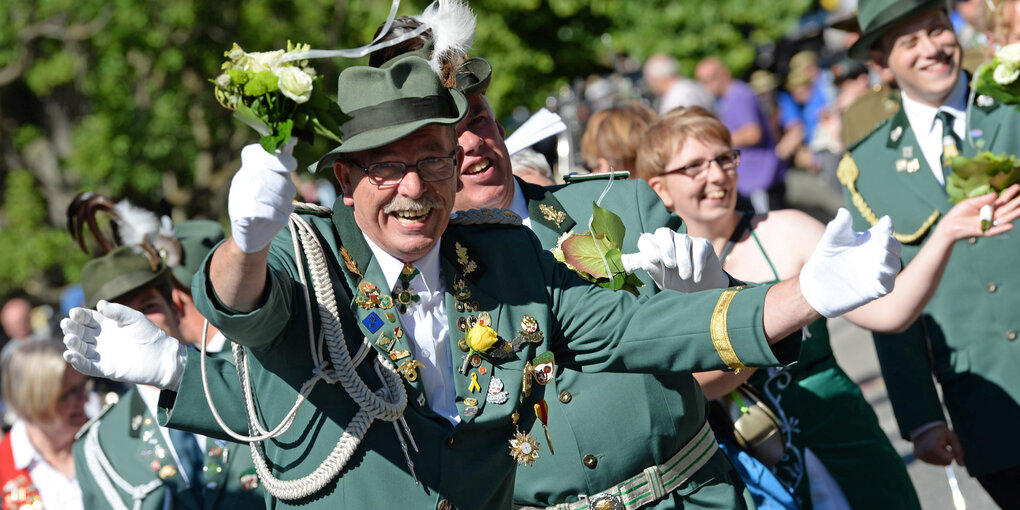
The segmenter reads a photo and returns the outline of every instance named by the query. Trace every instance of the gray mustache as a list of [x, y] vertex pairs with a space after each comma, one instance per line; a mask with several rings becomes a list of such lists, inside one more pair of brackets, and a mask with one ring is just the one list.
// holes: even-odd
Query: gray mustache
[[387, 214], [398, 211], [411, 211], [418, 212], [433, 208], [437, 209], [443, 207], [442, 201], [435, 197], [428, 194], [416, 199], [402, 196], [397, 196], [383, 208], [383, 212]]

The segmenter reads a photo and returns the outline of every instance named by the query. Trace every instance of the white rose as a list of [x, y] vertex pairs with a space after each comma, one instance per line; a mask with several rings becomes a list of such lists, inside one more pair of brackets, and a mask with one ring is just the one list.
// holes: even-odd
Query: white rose
[[300, 104], [309, 100], [313, 86], [313, 78], [300, 69], [295, 67], [280, 67], [274, 71], [277, 75], [279, 79], [278, 85], [281, 92], [287, 97]]
[[243, 70], [254, 72], [258, 72], [272, 70], [278, 65], [279, 61], [285, 53], [283, 50], [275, 50], [277, 51], [264, 52], [247, 53], [241, 64]]
[[1020, 62], [1020, 43], [1014, 43], [1003, 47], [996, 52], [996, 57], [1001, 61], [1012, 63]]
[[994, 69], [993, 78], [995, 82], [1001, 85], [1009, 85], [1016, 81], [1019, 76], [1020, 78], [1020, 70], [1011, 66], [1000, 64]]
[[228, 88], [231, 84], [231, 80], [230, 76], [224, 73], [218, 76], [215, 81], [216, 85], [223, 88]]

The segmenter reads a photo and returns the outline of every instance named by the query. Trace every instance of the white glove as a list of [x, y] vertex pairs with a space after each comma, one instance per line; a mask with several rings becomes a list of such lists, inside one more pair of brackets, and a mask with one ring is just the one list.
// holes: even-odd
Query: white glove
[[67, 349], [62, 357], [80, 373], [90, 376], [102, 377], [124, 382], [154, 386], [163, 389], [176, 391], [180, 384], [186, 363], [187, 351], [185, 346], [159, 328], [138, 311], [116, 303], [99, 301], [96, 311], [76, 306], [60, 324], [65, 336], [63, 340]]
[[665, 227], [659, 227], [653, 234], [642, 233], [638, 240], [638, 253], [622, 255], [622, 262], [626, 271], [630, 273], [639, 268], [646, 270], [660, 289], [669, 289], [687, 293], [709, 289], [729, 287], [729, 279], [724, 272], [711, 244], [707, 239], [680, 234]]
[[800, 271], [800, 288], [804, 297], [813, 308], [825, 317], [832, 318], [863, 305], [892, 291], [896, 276], [901, 268], [900, 257], [902, 246], [893, 236], [893, 222], [888, 216], [883, 216], [868, 232], [858, 233], [853, 231], [849, 212], [841, 207], [834, 219], [828, 224], [822, 237], [811, 256]]
[[287, 144], [279, 149], [276, 154], [269, 154], [258, 144], [247, 145], [241, 152], [241, 167], [232, 180], [228, 197], [228, 211], [231, 222], [233, 239], [244, 253], [258, 252], [267, 246], [275, 235], [285, 226], [292, 211], [296, 189], [290, 178], [298, 163], [292, 154], [297, 139], [293, 138]]

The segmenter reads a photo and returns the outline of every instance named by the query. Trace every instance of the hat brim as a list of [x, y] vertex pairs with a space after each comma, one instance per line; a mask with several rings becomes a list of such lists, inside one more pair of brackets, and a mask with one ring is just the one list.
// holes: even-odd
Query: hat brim
[[873, 27], [869, 27], [851, 47], [848, 51], [848, 55], [855, 60], [866, 62], [871, 59], [871, 51], [876, 43], [892, 28], [900, 23], [921, 13], [931, 10], [946, 9], [945, 1], [935, 0], [916, 4], [898, 2], [881, 14], [882, 20]]
[[106, 282], [93, 293], [86, 302], [86, 308], [95, 309], [100, 300], [115, 301], [136, 291], [149, 287], [155, 287], [172, 288], [171, 274], [168, 268], [164, 267], [158, 272], [148, 272], [151, 276], [137, 279], [139, 271], [121, 275]]
[[322, 157], [315, 166], [316, 173], [325, 167], [332, 166], [335, 161], [344, 155], [385, 146], [407, 136], [421, 128], [431, 124], [448, 125], [455, 125], [463, 119], [468, 109], [468, 102], [466, 96], [457, 89], [448, 89], [451, 94], [457, 113], [457, 117], [445, 117], [424, 119], [413, 122], [384, 127], [359, 133], [354, 136], [345, 139], [342, 144], [338, 146]]

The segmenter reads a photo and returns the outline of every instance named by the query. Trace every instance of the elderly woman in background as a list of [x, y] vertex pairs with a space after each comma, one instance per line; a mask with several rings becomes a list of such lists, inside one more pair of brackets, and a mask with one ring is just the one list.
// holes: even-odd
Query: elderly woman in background
[[586, 166], [594, 173], [610, 172], [609, 170], [634, 172], [637, 149], [642, 135], [648, 127], [657, 117], [654, 111], [637, 103], [631, 102], [596, 112], [590, 117], [581, 141], [581, 152]]
[[8, 406], [19, 416], [10, 432], [0, 443], [0, 483], [3, 510], [24, 508], [60, 510], [82, 509], [81, 492], [76, 478], [72, 449], [76, 433], [87, 420], [84, 408], [90, 394], [92, 381], [67, 365], [62, 356], [64, 345], [59, 340], [29, 339], [17, 343], [2, 368], [2, 390]]
[[[824, 317], [808, 327], [798, 363], [782, 368], [694, 374], [710, 400], [724, 397], [748, 379], [784, 423], [786, 453], [775, 467], [775, 473], [792, 491], [802, 508], [821, 506], [823, 497], [834, 508], [919, 508], [919, 503], [903, 463], [879, 425], [874, 413], [857, 386], [835, 362]], [[684, 218], [690, 235], [710, 239], [726, 271], [737, 279], [750, 282], [773, 282], [797, 276], [825, 232], [825, 225], [798, 210], [781, 210], [759, 215], [736, 210], [738, 151], [733, 150], [729, 131], [718, 119], [702, 108], [674, 109], [647, 129], [638, 152], [636, 170], [661, 197], [666, 206]], [[1013, 186], [999, 198], [993, 193], [961, 202], [942, 218], [913, 262], [897, 276], [894, 290], [888, 295], [844, 315], [862, 327], [885, 332], [907, 328], [918, 316], [935, 289], [956, 240], [998, 234], [1011, 230], [1010, 222], [1020, 214], [1019, 186]], [[979, 208], [994, 201], [996, 225], [986, 232], [980, 231]]]

